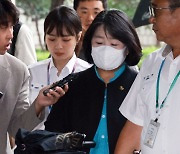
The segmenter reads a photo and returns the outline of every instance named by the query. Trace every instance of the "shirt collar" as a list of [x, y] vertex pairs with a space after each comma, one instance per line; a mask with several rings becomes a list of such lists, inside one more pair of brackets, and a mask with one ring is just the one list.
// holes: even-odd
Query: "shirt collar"
[[[171, 58], [169, 59], [174, 60], [172, 49], [172, 47], [168, 45], [165, 45], [164, 49], [163, 50], [162, 55], [165, 59], [165, 56], [167, 58]], [[178, 57], [179, 57], [179, 56], [178, 55]], [[176, 59], [177, 59], [177, 58], [176, 57]]]
[[171, 64], [173, 61], [173, 65], [176, 66], [177, 66], [178, 71], [180, 67], [179, 62], [180, 56], [179, 56], [174, 59], [172, 49], [169, 45], [166, 45], [163, 50], [162, 55], [165, 59], [166, 57], [166, 61], [169, 61]]
[[[72, 73], [76, 62], [77, 56], [76, 58], [75, 52], [72, 57], [65, 66], [62, 70], [62, 72], [67, 71], [65, 72]], [[52, 68], [56, 68], [55, 67], [52, 57], [50, 59], [49, 70], [51, 70]]]
[[[123, 63], [123, 64], [119, 69], [114, 72], [114, 74], [115, 74], [113, 78], [110, 79], [109, 83], [115, 80], [124, 72], [126, 65], [126, 63]], [[94, 68], [97, 76], [102, 82], [103, 80], [100, 76], [97, 70], [97, 68], [94, 64]]]
[[172, 53], [172, 48], [168, 45], [166, 45], [163, 50], [162, 55], [164, 57], [166, 57], [171, 51]]

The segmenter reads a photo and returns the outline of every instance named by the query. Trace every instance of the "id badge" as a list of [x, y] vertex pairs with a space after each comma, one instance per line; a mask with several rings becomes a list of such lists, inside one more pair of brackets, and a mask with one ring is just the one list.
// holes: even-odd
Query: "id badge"
[[147, 147], [153, 148], [154, 144], [157, 134], [158, 130], [160, 126], [160, 123], [158, 122], [153, 121], [155, 120], [151, 120], [147, 130], [144, 142], [144, 145], [149, 146]]

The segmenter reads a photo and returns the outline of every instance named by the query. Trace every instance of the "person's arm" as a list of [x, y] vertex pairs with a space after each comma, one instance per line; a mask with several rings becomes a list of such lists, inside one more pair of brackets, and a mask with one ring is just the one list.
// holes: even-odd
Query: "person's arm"
[[[43, 94], [43, 89], [44, 91], [47, 87], [44, 88], [40, 90], [38, 97], [35, 100], [31, 105], [27, 102], [23, 98], [22, 100], [22, 96], [21, 96], [21, 98], [17, 103], [14, 113], [14, 114], [12, 117], [12, 121], [10, 122], [10, 126], [8, 131], [14, 138], [16, 134], [16, 133], [19, 128], [23, 128], [28, 130], [30, 131], [36, 127], [39, 123], [43, 121], [45, 117], [44, 112], [45, 107], [56, 103], [58, 99], [64, 95], [68, 88], [68, 87], [66, 84], [64, 91], [62, 88], [58, 87], [57, 86], [56, 91], [50, 91], [45, 97]], [[26, 99], [27, 97], [24, 93], [20, 94], [23, 95]], [[26, 88], [27, 90], [27, 86], [25, 86]]]
[[129, 121], [127, 121], [119, 136], [118, 140], [116, 145], [115, 152], [114, 154], [133, 154], [133, 152], [136, 148], [136, 150], [140, 150], [140, 141], [142, 129], [142, 126], [137, 125]]

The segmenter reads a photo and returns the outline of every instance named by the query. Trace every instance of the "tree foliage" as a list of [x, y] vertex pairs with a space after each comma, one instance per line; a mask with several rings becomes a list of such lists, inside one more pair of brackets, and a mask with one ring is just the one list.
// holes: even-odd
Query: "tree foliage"
[[[33, 18], [35, 17], [39, 19], [44, 18], [49, 11], [50, 10], [56, 6], [64, 4], [64, 3], [67, 4], [73, 3], [73, 0], [16, 0], [16, 2], [17, 6], [23, 8], [24, 12], [25, 15], [30, 16]], [[127, 13], [127, 15], [131, 18], [133, 17], [136, 9], [140, 0], [108, 0], [108, 8], [114, 8], [119, 9]]]
[[30, 18], [35, 22], [37, 34], [39, 39], [39, 43], [42, 49], [44, 48], [42, 44], [42, 43], [39, 30], [39, 21], [40, 19], [44, 19], [49, 12], [51, 10], [55, 7], [59, 5], [61, 5], [65, 3], [67, 6], [70, 3], [72, 3], [72, 0], [16, 0], [16, 5], [23, 10], [23, 14]]
[[51, 10], [57, 6], [62, 5], [63, 5], [65, 0], [51, 0], [51, 6], [50, 10]]
[[110, 9], [113, 8], [119, 9], [125, 12], [129, 17], [130, 18], [132, 19], [136, 10], [137, 7], [140, 0], [108, 0], [108, 6]]
[[41, 19], [45, 17], [48, 12], [49, 12], [50, 4], [49, 0], [16, 0], [16, 5], [21, 8], [23, 9], [25, 15], [27, 15], [27, 16], [32, 18], [33, 19]]
[[49, 11], [50, 6], [50, 2], [47, 0], [16, 0], [16, 5], [21, 8], [22, 8], [23, 12], [23, 14], [29, 17], [35, 22], [37, 34], [39, 39], [39, 43], [41, 47], [41, 49], [44, 49], [44, 47], [42, 43], [40, 34], [39, 29], [39, 20], [43, 18], [45, 18], [45, 17]]
[[[66, 4], [64, 5], [72, 6], [73, 0], [16, 0], [16, 5], [23, 10], [23, 14], [24, 14], [29, 17], [35, 22], [38, 36], [39, 36], [39, 42], [41, 46], [42, 50], [43, 48], [39, 32], [38, 26], [38, 22], [40, 19], [44, 19], [50, 10], [59, 5]], [[134, 14], [140, 0], [108, 0], [108, 8], [114, 8], [119, 9], [125, 12], [131, 18], [133, 18]]]

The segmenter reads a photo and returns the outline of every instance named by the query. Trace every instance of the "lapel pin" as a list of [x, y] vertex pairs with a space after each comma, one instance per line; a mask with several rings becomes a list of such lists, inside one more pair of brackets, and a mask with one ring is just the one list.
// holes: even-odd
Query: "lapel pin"
[[125, 89], [123, 88], [125, 87], [121, 86], [118, 88], [122, 91]]

